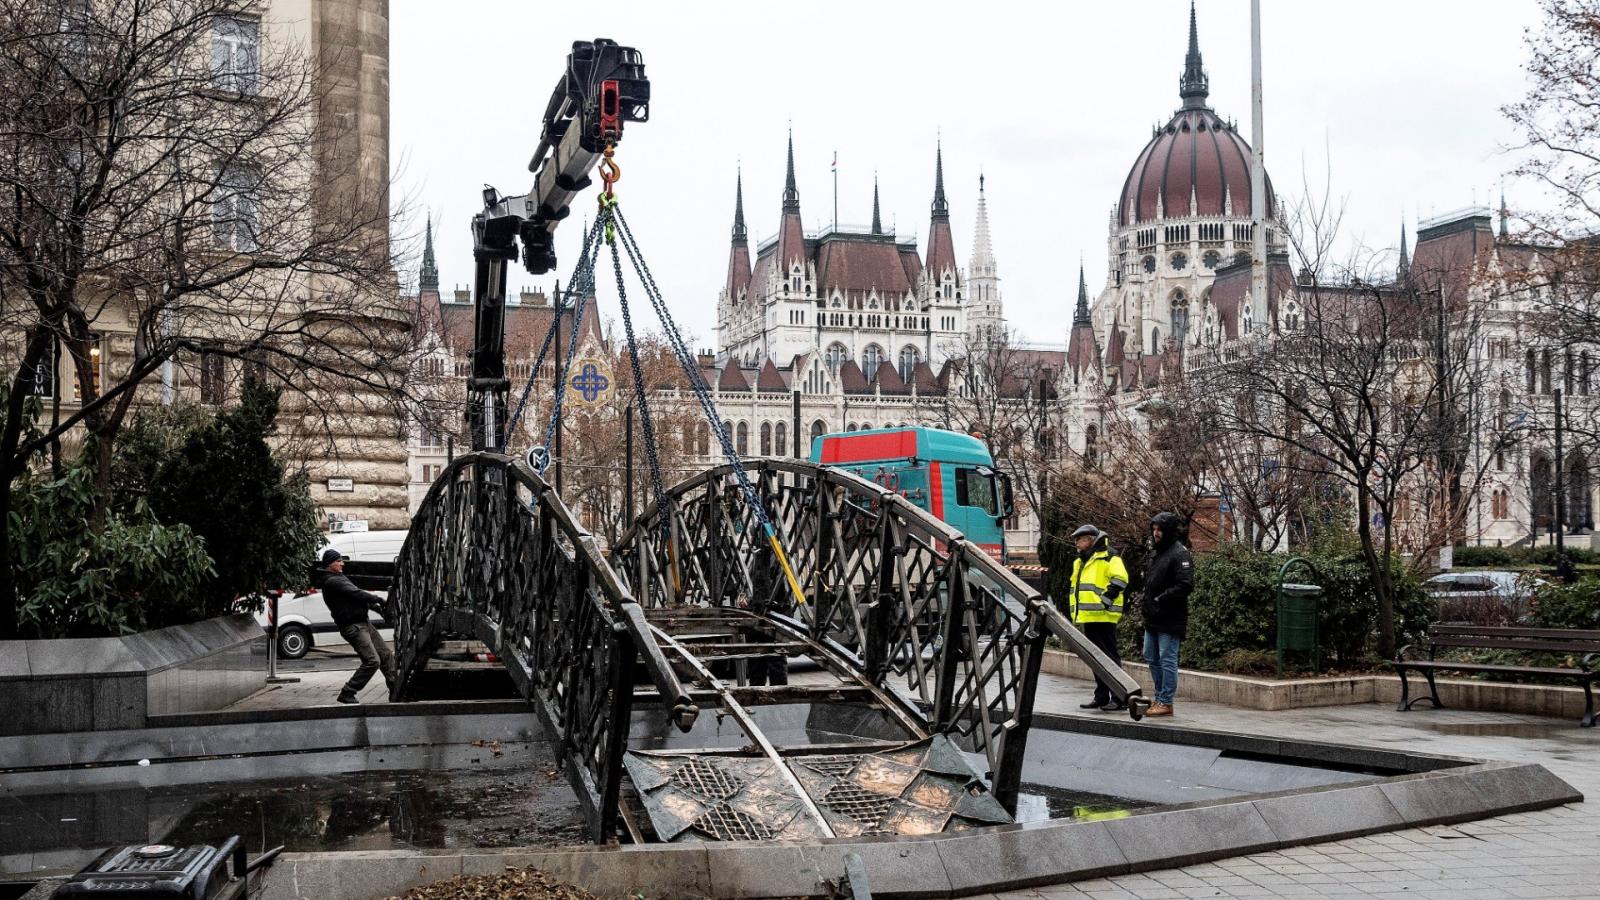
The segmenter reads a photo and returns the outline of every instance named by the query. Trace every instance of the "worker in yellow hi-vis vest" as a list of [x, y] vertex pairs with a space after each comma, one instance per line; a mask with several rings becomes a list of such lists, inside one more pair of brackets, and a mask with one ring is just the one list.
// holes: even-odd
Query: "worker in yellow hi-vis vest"
[[[1122, 559], [1110, 548], [1108, 535], [1092, 524], [1084, 524], [1074, 532], [1073, 538], [1078, 554], [1073, 566], [1070, 590], [1070, 619], [1117, 667], [1121, 665], [1117, 644], [1117, 623], [1122, 619], [1124, 598], [1128, 583], [1128, 572]], [[1093, 698], [1079, 708], [1112, 711], [1125, 710], [1127, 705], [1113, 696], [1108, 685], [1097, 677]]]

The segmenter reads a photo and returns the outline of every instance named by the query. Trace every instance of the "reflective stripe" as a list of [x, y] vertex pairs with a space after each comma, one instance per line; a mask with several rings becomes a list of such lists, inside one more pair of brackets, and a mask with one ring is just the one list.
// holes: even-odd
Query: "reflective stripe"
[[1123, 588], [1127, 587], [1128, 581], [1114, 577], [1109, 580], [1109, 584], [1118, 586]]

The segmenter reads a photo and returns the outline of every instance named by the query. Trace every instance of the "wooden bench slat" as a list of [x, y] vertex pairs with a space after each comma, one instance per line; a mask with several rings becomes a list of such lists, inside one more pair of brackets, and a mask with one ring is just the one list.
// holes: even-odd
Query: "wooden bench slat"
[[1509, 637], [1550, 638], [1600, 642], [1600, 630], [1499, 626], [1435, 625], [1429, 626], [1429, 635], [1457, 635], [1487, 637]]
[[1522, 651], [1545, 651], [1583, 654], [1600, 652], [1600, 643], [1594, 644], [1541, 640], [1509, 640], [1490, 638], [1461, 637], [1446, 640], [1438, 639], [1429, 640], [1432, 647], [1465, 647]]
[[1495, 672], [1544, 675], [1577, 678], [1593, 678], [1600, 679], [1600, 671], [1588, 672], [1578, 669], [1487, 664], [1466, 662], [1456, 662], [1437, 660], [1418, 660], [1416, 661], [1400, 661], [1393, 664], [1398, 668], [1483, 672]]

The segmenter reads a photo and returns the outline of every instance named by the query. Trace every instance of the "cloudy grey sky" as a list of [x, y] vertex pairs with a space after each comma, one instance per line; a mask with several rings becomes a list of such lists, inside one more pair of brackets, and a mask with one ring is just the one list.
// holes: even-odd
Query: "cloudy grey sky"
[[[1143, 0], [1137, 3], [883, 2], [824, 0], [803, 4], [644, 2], [559, 4], [544, 0], [396, 0], [391, 7], [392, 154], [399, 196], [418, 211], [413, 231], [420, 237], [424, 209], [434, 215], [442, 284], [469, 286], [472, 274], [469, 222], [485, 182], [513, 194], [528, 189], [526, 163], [537, 140], [540, 114], [573, 39], [607, 36], [642, 50], [653, 89], [652, 121], [630, 127], [617, 155], [625, 173], [618, 194], [674, 312], [700, 346], [713, 341], [715, 297], [725, 273], [736, 165], [743, 164], [747, 220], [755, 237], [774, 232], [781, 202], [786, 127], [793, 125], [802, 213], [808, 230], [833, 219], [832, 156], [837, 151], [839, 220], [869, 222], [873, 173], [880, 179], [884, 219], [926, 235], [937, 136], [941, 135], [958, 258], [969, 256], [978, 174], [984, 172], [1007, 317], [1031, 341], [1065, 340], [1082, 255], [1092, 295], [1104, 284], [1108, 214], [1129, 167], [1157, 124], [1174, 112], [1187, 34], [1188, 0]], [[1345, 241], [1382, 249], [1397, 244], [1400, 223], [1486, 201], [1514, 162], [1503, 150], [1516, 140], [1497, 109], [1524, 91], [1522, 32], [1539, 20], [1534, 0], [1264, 0], [1266, 163], [1281, 196], [1301, 193], [1306, 176], [1346, 201]], [[1198, 0], [1199, 34], [1215, 109], [1249, 136], [1249, 12], [1246, 0]], [[575, 226], [561, 234], [563, 275], [577, 254]], [[1534, 200], [1510, 182], [1510, 206]], [[602, 288], [603, 312], [615, 316], [615, 296]], [[519, 268], [513, 287], [535, 281]]]

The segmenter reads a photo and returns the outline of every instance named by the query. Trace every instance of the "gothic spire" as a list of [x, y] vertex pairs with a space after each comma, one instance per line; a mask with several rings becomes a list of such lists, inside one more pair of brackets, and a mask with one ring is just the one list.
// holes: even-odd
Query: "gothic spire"
[[733, 243], [742, 245], [747, 243], [748, 235], [744, 215], [742, 196], [742, 170], [736, 170], [736, 204], [732, 234]]
[[988, 277], [994, 275], [997, 267], [993, 252], [984, 186], [984, 177], [980, 175], [980, 187], [976, 215], [972, 253], [969, 265], [969, 277]]
[[1505, 241], [1509, 235], [1509, 225], [1510, 213], [1506, 202], [1503, 185], [1502, 184], [1500, 195], [1499, 217], [1500, 221], [1500, 238]]
[[932, 210], [934, 220], [948, 220], [949, 214], [949, 208], [945, 193], [942, 169], [942, 140], [936, 144], [936, 182]]
[[1205, 108], [1208, 95], [1208, 78], [1202, 63], [1202, 59], [1198, 44], [1196, 14], [1193, 0], [1191, 0], [1191, 11], [1189, 29], [1188, 49], [1185, 58], [1184, 70], [1180, 80], [1180, 95], [1185, 109]]
[[878, 180], [875, 173], [874, 180], [874, 187], [872, 213], [871, 234], [877, 235], [883, 233], [880, 210]]
[[439, 278], [433, 242], [430, 215], [427, 220], [425, 235], [425, 245], [419, 277], [419, 289], [423, 291], [432, 291], [437, 292], [439, 288]]
[[1080, 282], [1074, 320], [1074, 326], [1089, 325], [1091, 321], [1084, 268], [1080, 259]]
[[796, 184], [792, 128], [788, 136], [787, 165], [785, 188], [783, 196], [783, 212], [799, 212], [799, 197]]
[[1408, 239], [1404, 221], [1402, 221], [1399, 257], [1397, 268], [1397, 280], [1404, 281], [1409, 277], [1410, 269], [1410, 260], [1408, 248]]

